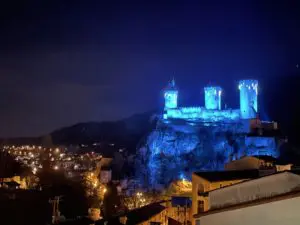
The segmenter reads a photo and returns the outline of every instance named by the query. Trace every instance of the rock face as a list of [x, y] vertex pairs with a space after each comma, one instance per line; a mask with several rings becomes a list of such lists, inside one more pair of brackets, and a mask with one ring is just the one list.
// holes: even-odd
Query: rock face
[[233, 124], [205, 124], [175, 123], [177, 122], [166, 123], [163, 121], [158, 121], [157, 127], [148, 135], [138, 148], [138, 155], [136, 161], [136, 174], [139, 181], [144, 187], [157, 189], [167, 187], [172, 181], [185, 178], [189, 179], [193, 171], [206, 170], [223, 170], [225, 162], [247, 155], [255, 155], [259, 153], [259, 149], [267, 149], [271, 155], [275, 155], [276, 147], [273, 142], [251, 141], [251, 148], [248, 148], [247, 143], [248, 143], [246, 135], [242, 131], [242, 125], [237, 123]]

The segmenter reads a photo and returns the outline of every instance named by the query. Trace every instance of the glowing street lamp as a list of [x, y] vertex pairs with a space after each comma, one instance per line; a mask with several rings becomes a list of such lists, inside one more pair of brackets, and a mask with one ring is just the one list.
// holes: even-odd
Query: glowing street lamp
[[36, 175], [37, 169], [35, 166], [32, 171], [34, 175], [35, 173]]
[[93, 185], [94, 185], [95, 189], [97, 187], [98, 183], [96, 180]]

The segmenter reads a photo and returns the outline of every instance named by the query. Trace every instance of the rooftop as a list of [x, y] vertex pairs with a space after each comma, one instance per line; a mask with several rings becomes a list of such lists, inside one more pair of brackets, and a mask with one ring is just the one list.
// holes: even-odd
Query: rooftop
[[296, 189], [290, 192], [275, 196], [258, 199], [251, 201], [240, 203], [238, 204], [225, 206], [221, 208], [213, 209], [203, 212], [196, 214], [192, 217], [196, 218], [200, 218], [199, 217], [221, 212], [239, 209], [247, 207], [255, 206], [257, 205], [264, 204], [272, 202], [279, 201], [291, 198], [300, 197], [300, 190], [298, 189]]
[[10, 181], [6, 182], [2, 182], [5, 184], [11, 187], [16, 187], [20, 186], [20, 184], [14, 181]]
[[253, 155], [253, 157], [257, 157], [255, 158], [261, 159], [265, 161], [271, 162], [275, 162], [277, 159], [275, 157], [266, 155]]
[[[300, 170], [287, 170], [289, 171], [285, 171], [275, 172], [267, 175], [261, 176], [256, 177], [249, 180], [247, 180], [240, 182], [225, 186], [219, 188], [204, 192], [199, 192], [198, 194], [201, 196], [205, 196], [207, 197], [209, 193], [220, 190], [221, 189], [225, 189], [229, 187], [236, 186], [243, 184], [247, 182], [252, 182], [253, 180], [257, 180], [263, 178], [275, 175], [277, 174], [290, 173], [298, 175], [300, 175]], [[259, 171], [258, 169], [257, 171]]]
[[152, 217], [158, 214], [164, 210], [166, 208], [159, 203], [153, 203], [148, 205], [131, 211], [126, 214], [127, 220], [127, 224], [139, 224], [150, 219]]
[[112, 167], [110, 166], [101, 166], [101, 171], [108, 171], [112, 170]]
[[255, 170], [242, 170], [222, 171], [207, 171], [195, 172], [194, 174], [208, 181], [213, 182], [223, 181], [236, 180], [251, 179], [258, 178], [259, 176], [259, 170], [253, 169]]
[[284, 165], [291, 164], [291, 162], [289, 162], [289, 161], [278, 158], [272, 157], [274, 156], [264, 155], [255, 155], [251, 156], [245, 156], [240, 159], [248, 157], [254, 157], [258, 159], [264, 160], [266, 162], [275, 163], [277, 165]]

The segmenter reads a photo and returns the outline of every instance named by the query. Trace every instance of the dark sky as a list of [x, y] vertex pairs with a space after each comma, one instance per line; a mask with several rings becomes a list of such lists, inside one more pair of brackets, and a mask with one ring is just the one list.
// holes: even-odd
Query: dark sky
[[57, 128], [79, 122], [91, 121], [114, 120], [160, 107], [162, 102], [161, 90], [174, 74], [180, 89], [180, 103], [191, 104], [203, 103], [203, 86], [209, 83], [221, 85], [225, 90], [225, 99], [234, 106], [238, 106], [237, 89], [237, 81], [243, 78], [274, 79], [296, 69], [298, 62], [300, 67], [300, 0], [268, 1], [187, 1], [155, 1], [100, 1], [39, 1], [8, 1], [10, 5], [1, 4], [0, 9], [0, 49], [0, 136], [28, 136], [44, 134]]

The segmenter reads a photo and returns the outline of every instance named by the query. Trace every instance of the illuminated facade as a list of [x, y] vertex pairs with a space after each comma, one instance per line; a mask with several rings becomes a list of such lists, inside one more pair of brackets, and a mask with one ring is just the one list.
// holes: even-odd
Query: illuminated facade
[[221, 101], [222, 89], [219, 87], [206, 87], [204, 88], [205, 96], [205, 107], [206, 109], [217, 110], [221, 110]]
[[239, 82], [240, 98], [240, 106], [241, 118], [244, 119], [255, 118], [256, 114], [258, 111], [258, 104], [257, 100], [258, 90], [258, 81], [256, 80], [243, 80]]
[[157, 123], [155, 128], [149, 133], [147, 137], [140, 142], [138, 158], [136, 159], [137, 173], [138, 178], [143, 185], [156, 189], [168, 184], [177, 179], [191, 179], [191, 175], [193, 171], [202, 170], [223, 170], [225, 164], [231, 161], [246, 156], [261, 155], [278, 156], [278, 140], [274, 133], [278, 130], [277, 123], [262, 121], [256, 116], [258, 108], [257, 105], [258, 83], [256, 80], [244, 80], [239, 82], [240, 98], [240, 108], [236, 109], [226, 108], [222, 109], [222, 91], [221, 87], [204, 87], [204, 94], [205, 106], [185, 107], [178, 106], [178, 90], [175, 85], [175, 81], [172, 80], [164, 93], [165, 102], [164, 111]]
[[258, 88], [258, 80], [242, 80], [239, 82], [240, 98], [240, 109], [226, 109], [222, 110], [221, 105], [222, 91], [221, 87], [205, 87], [204, 89], [205, 107], [198, 106], [194, 107], [178, 107], [177, 100], [178, 102], [178, 91], [175, 86], [175, 82], [173, 79], [168, 88], [165, 91], [164, 95], [165, 99], [164, 115], [163, 116], [164, 119], [179, 119], [195, 121], [212, 122], [226, 122], [237, 121], [241, 119], [251, 119], [255, 118], [258, 110], [257, 102]]
[[165, 103], [165, 110], [167, 110], [177, 108], [177, 105], [178, 91], [175, 84], [175, 80], [173, 79], [169, 84], [167, 88], [164, 93]]

